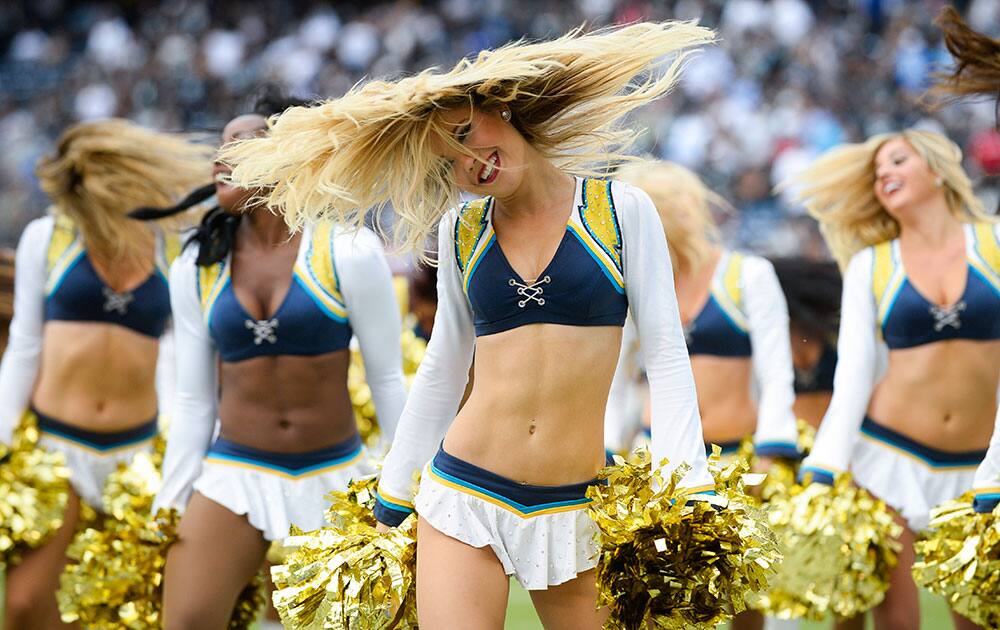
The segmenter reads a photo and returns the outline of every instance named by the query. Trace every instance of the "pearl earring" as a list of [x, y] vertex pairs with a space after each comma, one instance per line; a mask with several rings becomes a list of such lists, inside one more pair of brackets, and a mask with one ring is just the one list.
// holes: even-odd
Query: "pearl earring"
[[508, 123], [511, 119], [511, 112], [509, 109], [505, 109], [501, 111], [500, 115], [503, 121]]
[[935, 180], [935, 184], [938, 188], [942, 187], [944, 182], [942, 177], [938, 176]]

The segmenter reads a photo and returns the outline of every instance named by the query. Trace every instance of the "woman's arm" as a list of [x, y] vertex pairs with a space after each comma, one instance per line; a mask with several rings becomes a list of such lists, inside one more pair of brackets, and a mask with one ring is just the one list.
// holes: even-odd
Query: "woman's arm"
[[641, 423], [641, 403], [637, 404], [636, 387], [637, 372], [641, 369], [641, 358], [637, 340], [638, 334], [633, 320], [630, 316], [624, 324], [621, 350], [609, 393], [605, 416], [605, 448], [613, 454], [622, 452], [631, 448], [630, 440], [634, 437]]
[[813, 472], [814, 480], [829, 483], [835, 474], [847, 470], [854, 444], [863, 421], [876, 380], [878, 355], [876, 333], [877, 324], [871, 278], [872, 250], [867, 248], [853, 257], [844, 276], [838, 346], [838, 361], [835, 373], [832, 399], [816, 437], [812, 451], [803, 464], [802, 473]]
[[357, 233], [343, 232], [334, 237], [334, 256], [351, 326], [359, 342], [365, 369], [365, 376], [373, 398], [384, 444], [390, 444], [406, 399], [405, 381], [402, 370], [402, 355], [400, 341], [402, 325], [390, 269], [385, 258], [382, 245], [372, 230], [364, 229]]
[[975, 495], [974, 504], [976, 512], [991, 512], [1000, 502], [1000, 408], [998, 408], [993, 433], [988, 450], [984, 459], [976, 470], [973, 485]]
[[754, 438], [756, 455], [764, 457], [798, 458], [799, 454], [797, 446], [797, 429], [793, 407], [795, 396], [787, 304], [772, 265], [766, 260], [753, 256], [744, 258], [743, 276], [745, 300], [753, 354], [752, 358], [755, 380], [758, 388], [757, 425]]
[[652, 452], [654, 464], [658, 466], [664, 458], [669, 462], [664, 474], [665, 478], [673, 468], [685, 462], [692, 467], [683, 479], [681, 485], [694, 491], [711, 490], [715, 485], [708, 470], [694, 381], [676, 301], [672, 270], [663, 228], [652, 202], [646, 194], [637, 188], [616, 182], [613, 186], [613, 193], [623, 238], [623, 262], [626, 291], [630, 309], [638, 331], [649, 384], [652, 414]]
[[212, 439], [216, 424], [218, 387], [217, 370], [217, 353], [209, 335], [198, 292], [198, 268], [195, 264], [196, 250], [192, 247], [175, 261], [170, 271], [170, 294], [174, 325], [175, 361], [176, 368], [175, 393], [163, 467], [163, 483], [154, 503], [153, 509], [166, 508], [184, 509], [191, 495], [193, 484], [201, 472], [202, 462]]
[[24, 412], [30, 403], [39, 368], [42, 345], [42, 333], [44, 318], [47, 250], [54, 223], [52, 216], [33, 220], [23, 232], [17, 248], [15, 266], [14, 307], [13, 319], [10, 324], [8, 344], [0, 364], [0, 443], [9, 444]]
[[454, 240], [455, 212], [450, 212], [441, 220], [438, 230], [438, 305], [433, 334], [414, 380], [399, 422], [391, 449], [386, 457], [379, 485], [375, 516], [381, 523], [396, 526], [413, 511], [414, 476], [432, 457], [458, 410], [468, 379], [475, 346], [475, 335], [470, 307], [464, 293], [455, 255]]

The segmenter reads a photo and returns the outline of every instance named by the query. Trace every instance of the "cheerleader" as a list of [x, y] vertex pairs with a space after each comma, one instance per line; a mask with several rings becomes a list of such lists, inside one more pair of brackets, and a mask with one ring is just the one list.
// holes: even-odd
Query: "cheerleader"
[[[177, 542], [168, 549], [164, 588], [165, 629], [225, 628], [239, 593], [261, 566], [270, 542], [286, 537], [292, 524], [308, 529], [322, 526], [325, 494], [370, 471], [356, 426], [346, 383], [352, 337], [357, 336], [383, 431], [390, 437], [405, 400], [399, 343], [400, 319], [389, 269], [378, 238], [368, 229], [355, 233], [330, 223], [316, 222], [294, 236], [260, 199], [262, 191], [228, 185], [229, 167], [217, 162], [213, 171], [218, 208], [210, 211], [171, 270], [170, 298], [174, 311], [177, 350], [176, 399], [164, 464], [164, 481], [153, 508], [173, 507], [183, 511]], [[223, 130], [223, 144], [266, 133], [266, 115], [282, 112], [286, 103], [263, 103], [257, 113], [234, 118]]]
[[840, 296], [842, 289], [842, 279], [835, 263], [817, 261], [797, 257], [771, 260], [788, 306], [794, 377], [795, 401], [793, 409], [796, 417], [805, 421], [817, 430], [832, 397], [834, 372], [837, 363], [836, 336], [840, 315]]
[[[430, 71], [395, 82], [373, 81], [319, 107], [291, 109], [275, 122], [268, 137], [238, 144], [226, 155], [236, 163], [233, 181], [273, 187], [269, 199], [294, 226], [320, 215], [361, 222], [368, 209], [392, 201], [403, 241], [413, 248], [438, 226], [438, 307], [430, 343], [412, 387], [381, 477], [375, 516], [385, 527], [397, 525], [416, 509], [418, 516], [417, 610], [422, 628], [502, 628], [512, 574], [529, 592], [546, 628], [600, 628], [607, 612], [596, 609], [594, 524], [587, 514], [585, 491], [604, 462], [602, 421], [627, 310], [632, 310], [646, 355], [652, 400], [653, 457], [693, 466], [681, 482], [693, 494], [713, 487], [706, 464], [693, 380], [683, 341], [665, 240], [649, 196], [631, 185], [592, 178], [592, 165], [615, 157], [632, 134], [614, 127], [624, 115], [666, 92], [675, 82], [686, 48], [712, 41], [711, 31], [687, 23], [637, 24], [586, 36], [577, 31], [552, 42], [510, 45], [462, 62], [447, 74]], [[462, 191], [482, 197], [448, 210]]]
[[[718, 243], [718, 232], [711, 215], [710, 204], [725, 208], [726, 202], [710, 191], [694, 173], [677, 164], [647, 161], [620, 170], [617, 177], [646, 191], [656, 206], [674, 266], [674, 283], [698, 395], [698, 402], [707, 451], [714, 443], [722, 447], [723, 456], [735, 454], [743, 437], [753, 434], [756, 455], [765, 460], [775, 457], [797, 458], [792, 362], [787, 307], [772, 265], [765, 259], [723, 249]], [[627, 436], [635, 431], [613, 428], [628, 421], [616, 394], [612, 396], [607, 409], [608, 436]], [[607, 445], [610, 450], [620, 450], [624, 440], [611, 438]], [[620, 370], [612, 390], [619, 393], [623, 388]]]
[[125, 212], [138, 205], [171, 203], [205, 177], [210, 151], [187, 140], [149, 131], [121, 119], [75, 125], [61, 136], [54, 153], [42, 159], [36, 169], [40, 184], [53, 203], [48, 215], [33, 221], [24, 229], [16, 254], [14, 312], [7, 348], [0, 366], [0, 441], [8, 443], [24, 415], [32, 416], [40, 431], [40, 446], [62, 452], [71, 471], [71, 493], [63, 525], [45, 545], [28, 553], [6, 576], [5, 627], [22, 629], [62, 627], [54, 596], [82, 501], [99, 510], [105, 477], [136, 452], [149, 449], [157, 430], [158, 402], [156, 380], [159, 344], [171, 314], [166, 273], [169, 260], [177, 252], [176, 241], [128, 219]]
[[[863, 143], [839, 147], [825, 154], [795, 180], [797, 195], [820, 222], [827, 244], [845, 273], [834, 393], [812, 451], [802, 467], [815, 481], [830, 482], [836, 473], [850, 469], [856, 482], [894, 509], [903, 528], [902, 547], [886, 598], [873, 612], [877, 628], [919, 627], [918, 595], [910, 571], [915, 533], [927, 526], [930, 507], [961, 494], [971, 484], [975, 468], [983, 458], [997, 407], [997, 385], [1000, 372], [1000, 241], [996, 224], [985, 214], [961, 165], [961, 150], [943, 136], [927, 131], [908, 130], [874, 137]], [[968, 621], [955, 615], [957, 628], [973, 627]]]

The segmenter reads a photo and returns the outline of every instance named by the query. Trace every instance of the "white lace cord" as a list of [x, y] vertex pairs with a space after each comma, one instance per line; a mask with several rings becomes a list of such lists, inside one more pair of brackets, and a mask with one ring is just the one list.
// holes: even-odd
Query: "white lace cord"
[[960, 313], [966, 309], [966, 302], [960, 301], [951, 306], [943, 307], [936, 305], [931, 305], [928, 310], [935, 320], [934, 326], [935, 332], [941, 332], [945, 327], [949, 326], [957, 330], [961, 328]]
[[103, 307], [104, 312], [109, 313], [113, 311], [122, 316], [126, 315], [129, 307], [134, 298], [133, 292], [128, 292], [118, 293], [106, 286], [102, 288], [102, 292], [105, 299]]
[[265, 341], [275, 345], [277, 338], [275, 331], [279, 324], [279, 321], [276, 317], [269, 320], [261, 320], [245, 319], [245, 327], [254, 333], [254, 345], [260, 345]]
[[548, 284], [552, 279], [547, 275], [533, 283], [523, 284], [512, 278], [509, 281], [509, 286], [517, 287], [517, 294], [523, 296], [525, 299], [519, 301], [517, 306], [524, 308], [529, 302], [533, 301], [537, 302], [539, 306], [544, 306], [545, 300], [542, 296], [544, 292], [540, 285]]

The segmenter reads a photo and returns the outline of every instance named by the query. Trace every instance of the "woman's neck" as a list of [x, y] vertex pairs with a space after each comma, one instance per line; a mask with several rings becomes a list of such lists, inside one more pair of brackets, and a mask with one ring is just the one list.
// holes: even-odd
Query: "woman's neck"
[[239, 227], [243, 235], [247, 239], [254, 245], [275, 247], [288, 242], [291, 235], [283, 217], [266, 207], [259, 207], [245, 213]]
[[943, 198], [932, 199], [918, 207], [912, 208], [903, 218], [899, 219], [900, 229], [900, 239], [921, 247], [936, 249], [942, 247], [958, 237], [962, 230], [962, 222], [950, 212], [946, 203]]
[[576, 190], [576, 181], [573, 176], [559, 169], [532, 150], [530, 156], [523, 167], [523, 175], [520, 185], [510, 196], [497, 198], [497, 211], [512, 218], [520, 216], [528, 216], [547, 213], [556, 208], [561, 208], [571, 204]]

